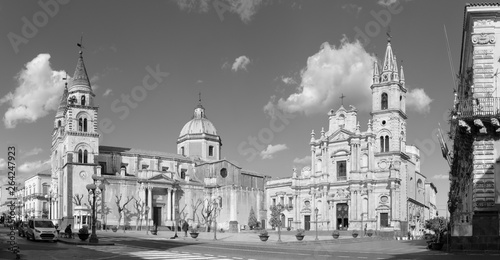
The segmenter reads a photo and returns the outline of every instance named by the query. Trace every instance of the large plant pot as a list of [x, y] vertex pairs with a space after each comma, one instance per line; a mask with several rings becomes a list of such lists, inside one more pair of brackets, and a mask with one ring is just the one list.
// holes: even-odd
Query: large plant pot
[[151, 234], [153, 235], [157, 235], [157, 230], [150, 230]]
[[367, 233], [368, 237], [372, 237], [373, 234], [371, 233]]
[[268, 240], [269, 236], [267, 236], [259, 235], [260, 240], [265, 242], [266, 241]]
[[78, 233], [78, 236], [82, 241], [86, 241], [88, 238], [90, 234], [82, 234]]
[[190, 233], [190, 236], [195, 239], [198, 237], [199, 233]]
[[332, 235], [334, 239], [338, 239], [339, 238], [339, 234], [334, 234]]
[[357, 238], [358, 234], [357, 233], [353, 233], [352, 236], [355, 238]]
[[298, 241], [302, 241], [304, 237], [304, 235], [296, 235], [296, 237]]

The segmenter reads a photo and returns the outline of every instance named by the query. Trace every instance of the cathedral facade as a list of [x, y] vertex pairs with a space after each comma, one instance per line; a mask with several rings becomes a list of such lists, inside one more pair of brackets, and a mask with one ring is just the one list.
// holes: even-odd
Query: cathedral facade
[[266, 215], [264, 204], [264, 187], [267, 176], [243, 169], [234, 163], [221, 157], [222, 143], [214, 125], [207, 119], [204, 108], [200, 102], [194, 110], [192, 118], [182, 129], [177, 140], [176, 152], [170, 153], [123, 147], [105, 146], [100, 145], [97, 129], [98, 109], [83, 60], [83, 55], [80, 51], [74, 76], [65, 89], [56, 114], [52, 137], [51, 162], [51, 219], [57, 220], [62, 228], [71, 223], [75, 228], [91, 223], [91, 211], [92, 195], [87, 188], [87, 184], [95, 183], [97, 198], [96, 205], [97, 219], [102, 225], [113, 226], [174, 226], [181, 221], [188, 221], [191, 225], [212, 226], [217, 220], [217, 228], [234, 231], [247, 224], [250, 211], [254, 211], [258, 219], [264, 219]]
[[300, 172], [294, 169], [291, 177], [268, 181], [266, 186], [268, 205], [282, 205], [281, 223], [283, 227], [326, 230], [362, 230], [366, 229], [391, 231], [412, 232], [415, 236], [423, 233], [425, 220], [436, 216], [435, 187], [421, 172], [419, 149], [415, 146], [406, 144], [407, 129], [406, 98], [407, 93], [403, 68], [398, 66], [389, 39], [382, 68], [375, 61], [373, 74], [371, 119], [367, 122], [367, 130], [362, 133], [357, 116], [358, 110], [351, 105], [348, 109], [341, 105], [340, 109], [328, 111], [328, 127], [326, 131], [322, 128], [319, 136], [312, 131], [310, 140], [311, 154], [311, 165], [303, 168]]

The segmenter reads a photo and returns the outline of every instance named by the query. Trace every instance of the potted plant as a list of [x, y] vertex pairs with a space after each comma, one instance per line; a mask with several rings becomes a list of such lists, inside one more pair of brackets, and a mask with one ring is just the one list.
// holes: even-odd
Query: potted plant
[[268, 240], [269, 236], [267, 230], [264, 229], [259, 232], [259, 238], [262, 240], [260, 241], [264, 241], [264, 242]]
[[195, 239], [198, 237], [199, 233], [198, 228], [196, 227], [192, 227], [190, 232], [190, 236]]
[[297, 231], [296, 236], [297, 240], [302, 241], [305, 235], [304, 234], [305, 230], [303, 229], [297, 229]]
[[332, 233], [332, 235], [334, 239], [338, 239], [340, 235], [339, 231], [338, 230], [334, 230]]
[[153, 226], [155, 227], [151, 227], [150, 231], [152, 235], [157, 235], [157, 230], [158, 232], [157, 227], [157, 225]]
[[359, 233], [357, 230], [355, 230], [352, 232], [352, 236], [355, 238], [357, 238], [357, 237]]
[[113, 232], [117, 232], [117, 230], [118, 230], [116, 226], [113, 226], [112, 229]]
[[372, 237], [373, 233], [373, 229], [372, 231], [371, 229], [367, 231], [367, 233], [368, 237]]
[[89, 231], [87, 226], [85, 224], [83, 227], [79, 229], [78, 237], [83, 241], [87, 240], [89, 236]]
[[435, 250], [441, 250], [443, 246], [444, 242], [444, 234], [447, 230], [447, 220], [443, 217], [436, 217], [429, 220], [426, 220], [425, 227], [427, 229], [433, 230], [436, 236], [430, 243], [430, 247]]

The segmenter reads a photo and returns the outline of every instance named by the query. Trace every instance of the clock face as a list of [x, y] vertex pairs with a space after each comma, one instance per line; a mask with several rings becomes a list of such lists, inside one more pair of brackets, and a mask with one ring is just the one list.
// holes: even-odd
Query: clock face
[[84, 179], [87, 177], [87, 173], [85, 171], [81, 171], [83, 172], [80, 172], [80, 176], [83, 180]]
[[379, 167], [382, 169], [386, 169], [387, 167], [387, 162], [386, 161], [383, 161], [379, 162]]

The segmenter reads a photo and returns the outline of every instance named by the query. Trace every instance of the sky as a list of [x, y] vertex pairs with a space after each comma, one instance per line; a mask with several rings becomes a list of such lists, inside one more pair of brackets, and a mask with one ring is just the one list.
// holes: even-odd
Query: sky
[[[449, 130], [447, 116], [453, 101], [454, 76], [459, 66], [464, 8], [466, 1], [406, 0], [344, 0], [332, 1], [238, 0], [102, 1], [52, 0], [30, 1], [0, 0], [0, 92], [0, 169], [5, 169], [9, 144], [17, 145], [18, 182], [50, 166], [51, 137], [55, 114], [64, 86], [64, 76], [73, 76], [78, 56], [78, 43], [82, 39], [84, 59], [99, 108], [99, 119], [110, 123], [99, 139], [101, 145], [127, 147], [175, 153], [177, 139], [182, 128], [191, 118], [200, 93], [207, 117], [215, 126], [222, 140], [222, 156], [237, 163], [244, 168], [277, 178], [291, 176], [293, 167], [300, 169], [310, 164], [310, 134], [313, 129], [318, 136], [322, 127], [328, 129], [328, 110], [339, 108], [342, 93], [344, 105], [357, 107], [361, 131], [366, 131], [371, 104], [370, 91], [373, 60], [383, 61], [389, 31], [392, 47], [399, 65], [403, 65], [408, 91], [407, 143], [419, 146], [422, 160], [421, 172], [438, 188], [437, 202], [440, 215], [445, 213], [449, 185], [448, 176], [449, 168], [442, 156], [436, 135], [439, 124], [445, 133]], [[144, 78], [149, 75], [158, 80], [158, 87], [140, 93]], [[123, 96], [135, 97], [133, 104], [124, 103]], [[4, 171], [1, 181], [7, 181]]]

